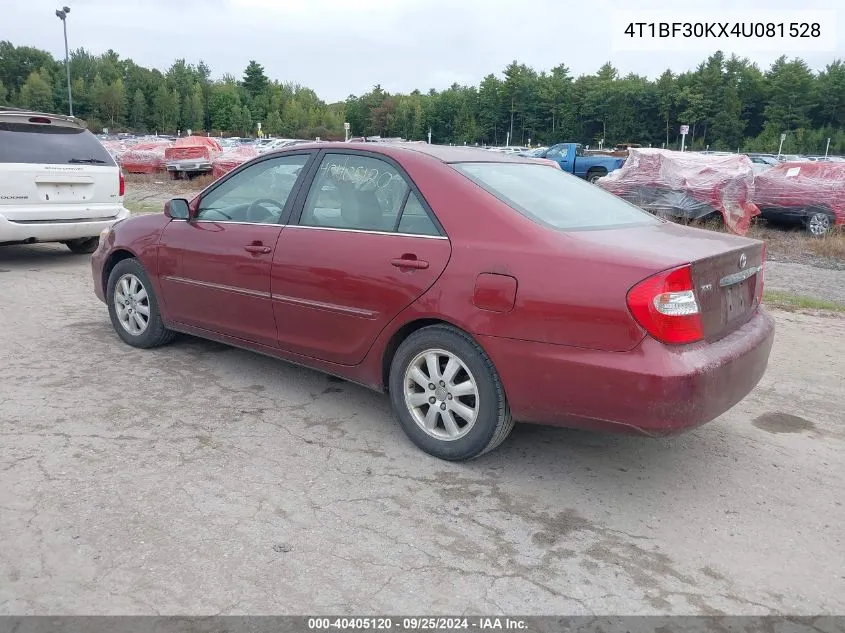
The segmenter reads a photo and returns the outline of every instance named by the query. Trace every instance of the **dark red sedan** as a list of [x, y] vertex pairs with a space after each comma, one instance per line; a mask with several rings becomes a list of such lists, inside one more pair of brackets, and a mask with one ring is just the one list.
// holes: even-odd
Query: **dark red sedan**
[[575, 177], [524, 158], [468, 148], [416, 145], [322, 143], [264, 155], [234, 170], [191, 201], [173, 199], [162, 214], [133, 217], [104, 232], [92, 260], [95, 293], [107, 304], [116, 333], [132, 347], [156, 347], [182, 332], [277, 356], [389, 393], [400, 425], [421, 449], [447, 460], [471, 459], [498, 446], [517, 421], [666, 435], [712, 420], [742, 399], [764, 375], [773, 339], [773, 322], [760, 306], [763, 284], [764, 245], [759, 241], [667, 223]]

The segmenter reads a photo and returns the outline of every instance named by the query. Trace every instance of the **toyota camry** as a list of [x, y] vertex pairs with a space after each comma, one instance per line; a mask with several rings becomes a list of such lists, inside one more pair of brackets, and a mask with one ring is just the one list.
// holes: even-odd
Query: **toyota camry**
[[467, 148], [419, 144], [319, 143], [264, 154], [238, 167], [193, 198], [168, 201], [162, 213], [132, 217], [103, 230], [92, 263], [95, 294], [106, 303], [115, 332], [129, 345], [147, 349], [168, 343], [177, 332], [215, 340], [310, 367], [388, 393], [399, 424], [418, 447], [442, 459], [467, 460], [493, 449], [507, 437], [515, 421], [659, 435], [673, 434], [715, 419], [747, 395], [765, 372], [774, 334], [773, 322], [761, 307], [765, 252], [761, 241], [667, 223], [582, 180], [528, 158]]

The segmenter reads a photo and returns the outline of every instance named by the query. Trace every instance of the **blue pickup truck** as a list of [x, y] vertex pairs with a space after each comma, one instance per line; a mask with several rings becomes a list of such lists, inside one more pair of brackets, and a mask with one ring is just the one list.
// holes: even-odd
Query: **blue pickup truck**
[[560, 143], [538, 153], [531, 153], [532, 156], [549, 159], [558, 162], [562, 170], [593, 182], [613, 171], [620, 168], [625, 162], [625, 158], [596, 154], [585, 154], [582, 145], [578, 143]]

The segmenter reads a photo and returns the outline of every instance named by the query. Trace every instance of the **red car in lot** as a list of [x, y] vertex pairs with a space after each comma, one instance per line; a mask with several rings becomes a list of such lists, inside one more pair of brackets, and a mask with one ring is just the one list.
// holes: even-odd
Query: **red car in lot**
[[444, 459], [471, 459], [499, 445], [517, 421], [666, 435], [712, 420], [742, 399], [763, 376], [774, 337], [773, 322], [761, 307], [765, 247], [757, 240], [669, 224], [582, 180], [528, 159], [467, 148], [424, 145], [321, 143], [263, 155], [235, 169], [191, 200], [170, 200], [163, 214], [137, 216], [104, 231], [92, 260], [95, 293], [106, 303], [116, 332], [129, 345], [145, 348], [161, 345], [180, 332], [225, 342], [314, 368], [389, 393], [398, 421], [421, 449]]

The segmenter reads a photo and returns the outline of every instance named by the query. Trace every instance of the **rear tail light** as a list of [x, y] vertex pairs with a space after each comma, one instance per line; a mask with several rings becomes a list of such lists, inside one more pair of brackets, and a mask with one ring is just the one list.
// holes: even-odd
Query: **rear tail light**
[[627, 301], [629, 309], [637, 321], [653, 338], [668, 344], [682, 344], [695, 342], [703, 339], [703, 330], [698, 302], [695, 295], [690, 265], [680, 267], [658, 273], [637, 284], [628, 292]]
[[119, 196], [122, 197], [125, 195], [125, 178], [123, 173], [121, 169], [119, 172]]
[[766, 258], [766, 246], [764, 242], [762, 249], [761, 260], [760, 266], [756, 275], [755, 299], [758, 306], [762, 303], [764, 283], [764, 270]]

